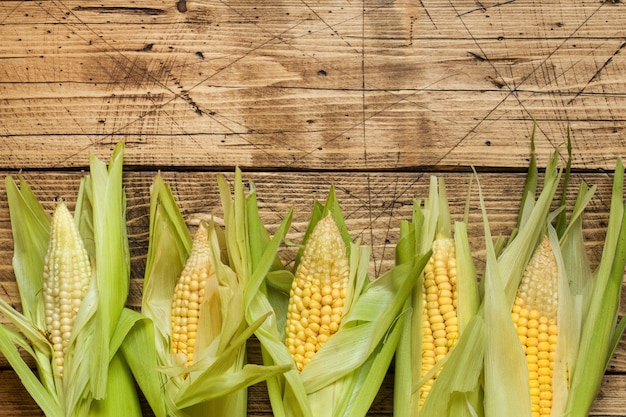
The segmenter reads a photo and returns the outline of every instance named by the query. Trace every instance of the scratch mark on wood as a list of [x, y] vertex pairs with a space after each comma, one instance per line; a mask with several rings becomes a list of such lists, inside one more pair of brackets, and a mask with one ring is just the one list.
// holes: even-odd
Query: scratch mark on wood
[[[477, 121], [475, 125], [468, 130], [446, 153], [439, 158], [438, 163], [442, 161], [476, 131], [478, 127], [488, 120], [490, 116], [512, 96], [516, 99], [522, 110], [532, 118], [535, 119], [530, 113], [518, 95], [519, 87], [531, 78], [540, 68], [544, 68], [549, 60], [578, 32], [590, 21], [602, 7], [603, 2], [594, 10], [559, 44], [524, 77], [520, 81], [517, 85], [511, 86], [506, 82], [499, 72], [497, 68], [486, 55], [479, 41], [473, 34], [462, 17], [468, 13], [458, 13], [454, 1], [450, 0], [449, 3], [460, 19], [467, 32], [483, 55], [486, 60], [489, 61], [497, 77], [500, 77], [509, 91], [494, 107], [487, 111], [485, 115]], [[502, 3], [498, 3], [497, 5], [509, 4], [516, 0], [512, 0]], [[537, 130], [542, 131], [541, 126], [537, 125]], [[546, 136], [552, 145], [557, 146], [551, 142], [548, 135]]]
[[[361, 117], [362, 121], [361, 126], [363, 137], [363, 152], [364, 164], [367, 169], [368, 166], [368, 151], [367, 144], [366, 123], [365, 121], [367, 117], [366, 110], [366, 97], [365, 93], [366, 89], [365, 42], [365, 4], [363, 4], [363, 12], [361, 16], [361, 46], [360, 50], [361, 66], [361, 102]], [[372, 199], [371, 178], [368, 172], [367, 177], [367, 193], [368, 199], [367, 204], [370, 224], [372, 224], [373, 211], [372, 208]], [[370, 228], [370, 241], [373, 242], [373, 228]], [[372, 259], [375, 266], [377, 260], [373, 256]]]
[[[388, 204], [384, 204], [376, 207], [376, 210], [372, 210], [372, 202], [380, 198], [381, 195], [387, 195], [388, 188], [381, 188], [375, 193], [371, 186], [371, 178], [368, 174], [367, 189], [367, 199], [360, 198], [356, 195], [352, 193], [350, 189], [344, 188], [340, 189], [353, 199], [357, 203], [354, 209], [344, 212], [345, 220], [354, 217], [360, 218], [359, 210], [369, 210], [370, 215], [368, 221], [359, 232], [359, 236], [364, 236], [368, 229], [370, 232], [370, 243], [375, 244], [373, 233], [376, 223], [387, 214], [388, 217], [386, 231], [383, 241], [383, 252], [380, 258], [380, 262], [373, 256], [373, 262], [376, 275], [381, 274], [382, 265], [385, 258], [384, 254], [388, 246], [391, 227], [391, 222], [394, 217], [394, 211], [397, 207], [401, 207], [406, 204], [412, 205], [412, 196], [408, 193], [414, 185], [420, 182], [426, 173], [418, 173], [415, 178], [407, 183], [400, 190], [399, 183], [399, 177], [395, 178], [391, 200]], [[406, 203], [401, 202], [402, 196], [406, 196]]]
[[497, 3], [489, 6], [485, 6], [480, 2], [477, 1], [476, 3], [478, 7], [474, 9], [472, 9], [460, 14], [457, 14], [458, 18], [478, 11], [483, 12], [485, 12], [491, 9], [504, 6], [513, 3], [517, 1], [518, 0], [509, 0], [503, 2]]
[[11, 298], [9, 294], [4, 285], [5, 284], [1, 284], [0, 287], [2, 288], [3, 292], [6, 296], [6, 298], [10, 300]]
[[[391, 222], [394, 215], [394, 209], [398, 201], [398, 197], [397, 193], [398, 187], [398, 182], [399, 178], [396, 176], [394, 183], [394, 188], [392, 194], [393, 198], [390, 206], [384, 239], [384, 243], [382, 252], [381, 257], [381, 263], [378, 270], [375, 270], [377, 276], [381, 274], [382, 262], [385, 258], [385, 253], [388, 247], [388, 242], [390, 242], [390, 238]], [[382, 217], [384, 210], [380, 210], [378, 216]], [[373, 229], [373, 223], [370, 228]], [[371, 243], [374, 244], [374, 242]]]
[[[432, 24], [435, 29], [438, 30], [437, 26], [425, 5], [424, 4], [422, 0], [419, 1], [419, 2], [427, 17]], [[416, 18], [412, 16], [411, 23], [411, 35], [412, 35], [413, 29], [413, 24]], [[412, 44], [412, 37], [411, 38], [411, 43], [409, 44]]]
[[477, 4], [477, 9], [474, 10], [486, 11], [488, 9], [479, 1], [475, 1], [476, 6]]
[[329, 29], [336, 35], [348, 46], [352, 48], [354, 48], [354, 46], [346, 39], [330, 24], [315, 10], [305, 1], [303, 0], [301, 2], [310, 12], [314, 14], [316, 18], [320, 21]]
[[569, 100], [567, 104], [570, 105], [579, 97], [590, 84], [596, 80], [603, 71], [613, 60], [626, 46], [626, 42], [623, 42], [617, 49], [603, 64], [593, 75], [586, 83], [577, 93], [573, 98]]
[[197, 115], [202, 115], [202, 111], [199, 107], [191, 97], [189, 93], [190, 90], [185, 89], [182, 85], [178, 79], [164, 63], [160, 62], [164, 72], [176, 86], [180, 92], [176, 95], [181, 97], [184, 101], [188, 103]]
[[0, 24], [4, 24], [17, 10], [23, 2], [16, 2], [14, 7], [9, 10], [0, 22]]

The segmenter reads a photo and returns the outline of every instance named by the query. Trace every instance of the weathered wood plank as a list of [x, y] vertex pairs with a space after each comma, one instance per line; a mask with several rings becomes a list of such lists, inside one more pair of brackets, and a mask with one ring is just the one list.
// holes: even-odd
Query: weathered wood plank
[[119, 0], [101, 7], [71, 1], [51, 6], [41, 2], [1, 2], [0, 7], [2, 45], [0, 51], [0, 166], [7, 168], [85, 167], [89, 150], [104, 156], [113, 142], [125, 139], [129, 144], [128, 163], [141, 166], [230, 167], [235, 166], [292, 169], [403, 169], [416, 167], [485, 166], [508, 168], [525, 166], [533, 120], [537, 122], [537, 149], [543, 156], [563, 141], [570, 125], [574, 142], [574, 166], [587, 169], [612, 169], [615, 156], [623, 152], [626, 102], [624, 39], [626, 23], [625, 5], [593, 2], [536, 4], [533, 0], [489, 3], [425, 1], [420, 9], [412, 2], [373, 2], [320, 1], [312, 5], [292, 0], [262, 5], [248, 1], [212, 5], [186, 1], [187, 12], [177, 11], [175, 2], [153, 2], [145, 7]]
[[[24, 388], [13, 371], [7, 370], [0, 370], [0, 378], [3, 382], [0, 386], [0, 395], [3, 405], [0, 409], [0, 417], [39, 417], [43, 414]], [[626, 406], [626, 401], [622, 394], [626, 387], [626, 377], [622, 375], [608, 375], [604, 378], [602, 387], [589, 416], [624, 416], [623, 411]], [[377, 397], [371, 407], [367, 417], [385, 417], [392, 416], [393, 392], [393, 377], [390, 373], [385, 379]], [[267, 417], [272, 416], [267, 390], [264, 384], [259, 384], [249, 388], [248, 417]], [[142, 400], [142, 409], [146, 417], [154, 416], [146, 402]]]

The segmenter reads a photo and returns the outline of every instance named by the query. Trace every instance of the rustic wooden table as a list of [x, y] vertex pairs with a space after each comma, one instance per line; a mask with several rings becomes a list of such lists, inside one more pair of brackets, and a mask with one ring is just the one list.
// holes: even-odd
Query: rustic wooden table
[[[371, 269], [374, 275], [391, 267], [400, 219], [409, 219], [412, 197], [424, 198], [430, 173], [446, 177], [454, 218], [461, 216], [472, 165], [477, 169], [484, 188], [494, 234], [508, 234], [513, 226], [527, 163], [533, 119], [537, 124], [536, 145], [541, 165], [572, 129], [574, 177], [599, 186], [584, 225], [591, 261], [597, 263], [606, 226], [612, 169], [626, 142], [626, 5], [618, 0], [544, 1], [537, 0], [479, 1], [399, 0], [157, 1], [2, 0], [0, 8], [0, 177], [20, 171], [49, 210], [59, 195], [72, 204], [90, 152], [107, 159], [116, 141], [126, 142], [125, 177], [132, 262], [131, 308], [139, 305], [147, 246], [149, 186], [158, 169], [170, 183], [189, 223], [219, 210], [215, 172], [231, 173], [236, 165], [258, 186], [262, 217], [272, 229], [291, 206], [296, 210], [290, 238], [297, 241], [305, 229], [313, 197], [324, 198], [331, 183], [336, 186], [352, 235], [374, 246]], [[593, 409], [593, 416], [626, 414], [626, 343], [619, 345]], [[0, 416], [35, 416], [42, 415], [4, 359], [0, 357]], [[19, 307], [11, 261], [13, 245], [4, 185], [0, 187], [0, 296]], [[478, 269], [483, 261], [482, 227], [476, 200], [471, 209], [470, 226]], [[263, 385], [250, 389], [249, 416], [266, 416], [272, 414]], [[390, 373], [369, 415], [392, 415], [392, 377]]]

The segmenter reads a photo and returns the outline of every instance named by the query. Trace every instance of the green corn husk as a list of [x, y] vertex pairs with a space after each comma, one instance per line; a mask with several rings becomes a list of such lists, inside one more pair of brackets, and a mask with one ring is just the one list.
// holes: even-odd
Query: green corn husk
[[[244, 311], [245, 280], [222, 261], [219, 231], [212, 221], [208, 224], [209, 240], [217, 270], [222, 320], [217, 330], [208, 323], [212, 320], [210, 305], [205, 305], [205, 310], [201, 310], [195, 360], [191, 367], [182, 366], [171, 352], [171, 308], [175, 285], [191, 249], [191, 235], [168, 186], [158, 174], [151, 185], [150, 240], [144, 283], [141, 317], [137, 322], [124, 343], [123, 352], [137, 381], [153, 411], [157, 417], [206, 415], [245, 416], [247, 409], [247, 387], [284, 370], [280, 367], [266, 367], [246, 363], [246, 342], [263, 320], [246, 325]], [[218, 334], [213, 340], [207, 336], [211, 330]]]
[[[575, 297], [583, 300], [579, 304], [579, 316], [580, 341], [570, 379], [570, 393], [567, 399], [565, 415], [573, 417], [587, 415], [600, 388], [603, 376], [615, 349], [624, 332], [626, 325], [624, 318], [618, 319], [626, 255], [626, 216], [624, 216], [624, 201], [623, 192], [624, 170], [621, 158], [617, 161], [614, 176], [609, 221], [601, 260], [596, 270], [592, 272], [585, 263], [569, 275], [573, 277], [576, 273], [580, 273], [579, 286], [571, 288]], [[584, 252], [581, 223], [577, 222], [572, 233], [574, 243], [563, 248], [569, 259]]]
[[[459, 332], [458, 343], [422, 378], [422, 327], [424, 304], [422, 292], [424, 275], [421, 274], [404, 309], [412, 312], [404, 322], [404, 328], [396, 354], [394, 394], [394, 415], [399, 417], [422, 416], [482, 416], [481, 380], [483, 340], [480, 336], [483, 323], [476, 315], [480, 301], [477, 279], [467, 236], [467, 220], [454, 223], [454, 244], [456, 252], [456, 283], [458, 291], [457, 313]], [[397, 263], [401, 264], [415, 256], [423, 255], [430, 250], [435, 239], [452, 239], [451, 221], [443, 178], [432, 176], [430, 182], [429, 198], [423, 202], [415, 201], [412, 221], [402, 221], [401, 226], [401, 237], [396, 248]], [[420, 406], [420, 389], [434, 373], [439, 373], [424, 403]], [[463, 337], [467, 327], [474, 338]]]
[[[123, 144], [119, 143], [112, 154], [109, 166], [90, 155], [90, 174], [81, 180], [74, 218], [75, 223], [88, 255], [94, 265], [90, 286], [77, 314], [66, 353], [63, 376], [59, 375], [52, 363], [52, 345], [46, 336], [46, 323], [42, 293], [44, 261], [50, 236], [50, 218], [38, 201], [28, 184], [22, 178], [16, 183], [10, 175], [5, 181], [14, 240], [14, 252], [13, 265], [22, 305], [21, 314], [0, 298], [0, 310], [14, 326], [15, 330], [0, 325], [0, 349], [22, 381], [25, 387], [46, 416], [118, 416], [122, 411], [128, 416], [141, 416], [139, 404], [133, 381], [118, 350], [128, 328], [121, 325], [126, 319], [127, 311], [124, 307], [128, 291], [130, 271], [125, 212], [125, 198], [122, 187]], [[17, 352], [17, 345], [35, 359], [36, 372], [30, 369]]]
[[[240, 176], [235, 178], [233, 199], [230, 195], [230, 190], [224, 181], [223, 205], [232, 218], [246, 219], [229, 224], [227, 218], [226, 229], [227, 240], [237, 245], [239, 253], [249, 254], [250, 264], [245, 265], [254, 277], [253, 292], [248, 293], [246, 316], [249, 323], [267, 316], [271, 318], [262, 323], [255, 333], [261, 345], [265, 365], [289, 367], [288, 371], [267, 380], [268, 391], [274, 415], [280, 417], [302, 417], [365, 416], [380, 386], [394, 354], [406, 313], [402, 308], [415, 281], [429, 257], [417, 257], [373, 280], [368, 280], [369, 248], [351, 241], [332, 187], [326, 203], [315, 202], [313, 213], [302, 246], [306, 244], [307, 239], [317, 222], [330, 213], [341, 233], [349, 254], [350, 275], [346, 303], [350, 307], [345, 309], [339, 330], [333, 334], [300, 373], [295, 367], [294, 361], [285, 344], [285, 331], [289, 292], [294, 275], [284, 269], [276, 255], [276, 238], [284, 236], [285, 229], [278, 230], [271, 240], [258, 215], [255, 190], [252, 184], [249, 196], [244, 198]], [[301, 255], [301, 251], [296, 258], [296, 267]]]
[[[288, 302], [284, 295], [289, 290], [293, 276], [285, 270], [277, 254], [291, 221], [293, 211], [289, 211], [272, 238], [261, 221], [258, 214], [255, 184], [249, 182], [249, 194], [245, 194], [241, 171], [237, 167], [231, 191], [231, 187], [223, 176], [218, 177], [222, 205], [224, 213], [226, 244], [229, 261], [239, 276], [246, 277], [247, 284], [244, 299], [246, 310], [246, 319], [249, 324], [261, 320], [262, 324], [255, 332], [256, 337], [262, 340], [268, 336], [283, 331]], [[263, 363], [267, 366], [281, 366], [285, 372], [293, 366], [292, 362], [284, 357], [282, 361], [274, 361], [262, 344]], [[274, 394], [280, 391], [281, 375], [266, 379], [271, 403], [281, 400]], [[266, 295], [263, 299], [256, 295], [260, 290]]]

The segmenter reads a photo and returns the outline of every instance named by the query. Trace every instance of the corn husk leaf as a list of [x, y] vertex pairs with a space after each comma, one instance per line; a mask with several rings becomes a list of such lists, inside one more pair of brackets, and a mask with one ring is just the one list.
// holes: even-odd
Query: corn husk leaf
[[40, 296], [43, 285], [43, 267], [49, 236], [50, 218], [39, 202], [26, 181], [20, 177], [18, 183], [9, 175], [5, 179], [5, 185], [10, 211], [14, 245], [13, 268], [20, 295], [21, 305], [21, 313], [16, 310], [3, 299], [0, 299], [0, 312], [25, 336], [29, 344], [33, 346], [32, 355], [36, 360], [36, 364], [41, 383], [50, 392], [56, 391], [52, 368], [49, 360], [52, 348], [42, 329], [46, 328], [45, 315]]
[[[520, 205], [520, 209], [516, 225], [509, 238], [509, 242], [515, 237], [519, 229], [526, 221], [535, 203], [538, 184], [538, 179], [539, 173], [536, 156], [534, 139], [536, 131], [536, 124], [533, 124], [533, 128], [531, 133], [530, 144], [531, 148], [529, 165], [525, 179]], [[500, 252], [496, 249], [497, 256]]]
[[592, 278], [591, 288], [585, 284], [580, 285], [579, 290], [591, 291], [591, 298], [583, 303], [584, 307], [580, 339], [580, 346], [571, 378], [571, 388], [566, 410], [567, 416], [586, 416], [600, 387], [603, 376], [615, 348], [624, 331], [624, 322], [617, 319], [619, 308], [626, 255], [626, 218], [624, 214], [623, 187], [624, 169], [620, 158], [618, 159], [615, 170], [609, 219], [601, 261]]
[[[564, 169], [562, 184], [562, 189], [561, 198], [559, 206], [563, 208], [566, 207], [568, 197], [567, 192], [571, 176], [572, 158], [572, 147], [570, 131], [568, 126], [567, 135], [567, 152], [568, 156], [566, 165]], [[557, 216], [554, 227], [558, 237], [563, 235], [568, 227], [567, 212], [563, 209]]]
[[29, 342], [19, 334], [12, 331], [4, 325], [0, 325], [0, 350], [20, 379], [22, 383], [31, 396], [47, 417], [64, 417], [65, 415], [54, 393], [47, 389], [37, 377], [21, 356], [16, 346], [29, 346]]
[[21, 289], [20, 294], [22, 313], [26, 319], [38, 328], [45, 328], [45, 316], [42, 304], [39, 300], [39, 292], [43, 286], [43, 277], [44, 259], [47, 249], [47, 243], [49, 238], [50, 218], [39, 202], [26, 181], [20, 177], [18, 186], [11, 176], [6, 176], [5, 184], [9, 206], [15, 208], [11, 212], [11, 225], [13, 233], [14, 247], [13, 266], [18, 287]]
[[167, 377], [159, 368], [160, 363], [155, 341], [157, 337], [155, 335], [156, 327], [151, 320], [140, 313], [129, 310], [129, 317], [133, 322], [132, 328], [124, 339], [120, 349], [140, 389], [156, 417], [168, 417], [168, 407], [173, 406], [163, 394], [163, 388], [167, 382]]
[[120, 416], [124, 415], [137, 416], [142, 416], [142, 411], [136, 393], [135, 382], [128, 366], [124, 359], [121, 351], [116, 351], [111, 360], [108, 372], [105, 398], [93, 402], [88, 414], [90, 417], [105, 416]]
[[[108, 165], [94, 156], [90, 154], [90, 174], [82, 179], [78, 195], [75, 219], [94, 265], [94, 279], [76, 318], [75, 328], [81, 329], [69, 343], [76, 348], [68, 350], [66, 361], [69, 368], [75, 370], [74, 378], [64, 378], [73, 382], [67, 384], [66, 390], [72, 393], [69, 398], [80, 404], [81, 396], [80, 391], [72, 389], [76, 385], [76, 380], [87, 379], [95, 399], [103, 399], [106, 393], [109, 368], [109, 359], [114, 356], [110, 343], [125, 305], [129, 287], [130, 267], [130, 259], [126, 227], [126, 199], [122, 188], [123, 158], [123, 143], [116, 146]], [[86, 361], [83, 352], [88, 345], [92, 348], [93, 361]]]
[[[218, 177], [222, 206], [224, 213], [226, 239], [228, 250], [229, 262], [238, 274], [248, 281], [244, 295], [246, 310], [246, 322], [251, 323], [258, 322], [260, 318], [266, 318], [255, 332], [257, 338], [280, 346], [284, 333], [285, 318], [289, 299], [285, 300], [283, 288], [290, 288], [293, 276], [283, 268], [277, 253], [291, 221], [291, 211], [287, 214], [272, 238], [259, 217], [256, 195], [256, 188], [253, 183], [249, 183], [249, 193], [245, 195], [241, 171], [237, 168], [232, 189], [224, 177]], [[277, 360], [271, 355], [262, 341], [261, 346], [264, 366], [279, 367], [285, 372], [293, 367], [288, 352], [284, 351], [287, 355]], [[280, 397], [275, 394], [282, 391], [283, 377], [278, 375], [267, 379], [269, 397], [272, 404], [280, 402]], [[255, 296], [260, 291], [267, 296], [262, 298]], [[280, 339], [273, 339], [274, 335], [283, 333]], [[278, 311], [284, 311], [284, 316], [276, 313]], [[270, 276], [275, 279], [265, 279]]]
[[573, 208], [571, 220], [565, 229], [559, 237], [567, 275], [570, 282], [571, 293], [576, 294], [578, 306], [577, 309], [577, 322], [582, 324], [582, 318], [587, 312], [591, 294], [592, 272], [583, 237], [583, 219], [582, 215], [585, 208], [591, 199], [595, 191], [596, 186], [588, 187], [586, 183], [581, 183], [577, 197]]

